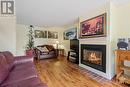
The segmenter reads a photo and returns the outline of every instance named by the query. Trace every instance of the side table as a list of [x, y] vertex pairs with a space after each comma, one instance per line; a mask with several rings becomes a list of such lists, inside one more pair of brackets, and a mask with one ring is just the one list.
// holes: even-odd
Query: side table
[[58, 51], [57, 54], [63, 56], [64, 56], [64, 49], [55, 49]]

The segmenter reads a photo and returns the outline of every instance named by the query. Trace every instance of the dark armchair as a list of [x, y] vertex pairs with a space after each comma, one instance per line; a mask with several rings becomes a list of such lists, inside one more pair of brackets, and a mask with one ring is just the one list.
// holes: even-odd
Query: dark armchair
[[35, 49], [36, 58], [39, 59], [53, 58], [57, 58], [57, 50], [51, 45], [40, 45], [42, 46], [37, 46]]

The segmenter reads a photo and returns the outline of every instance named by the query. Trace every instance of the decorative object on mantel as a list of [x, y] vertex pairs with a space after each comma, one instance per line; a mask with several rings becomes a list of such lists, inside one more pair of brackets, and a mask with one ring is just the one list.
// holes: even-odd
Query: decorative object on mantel
[[35, 30], [35, 38], [47, 38], [47, 31]]
[[118, 49], [123, 50], [127, 50], [128, 48], [128, 39], [126, 38], [119, 38], [118, 41], [117, 45]]
[[58, 32], [52, 31], [48, 31], [48, 38], [53, 39], [58, 39]]
[[34, 37], [33, 33], [34, 35], [33, 28], [34, 28], [33, 25], [30, 25], [29, 28], [28, 38], [28, 42], [26, 46], [26, 55], [29, 56], [34, 56]]
[[72, 28], [68, 30], [65, 31], [63, 35], [64, 36], [64, 40], [75, 39], [77, 39], [77, 28], [75, 27], [73, 28]]
[[82, 38], [97, 37], [102, 37], [106, 36], [106, 13], [103, 14], [98, 16], [84, 21], [80, 23], [80, 37]]

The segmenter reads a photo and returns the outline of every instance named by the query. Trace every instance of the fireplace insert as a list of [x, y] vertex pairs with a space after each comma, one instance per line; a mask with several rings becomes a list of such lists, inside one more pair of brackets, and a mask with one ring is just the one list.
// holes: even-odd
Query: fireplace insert
[[101, 71], [104, 72], [106, 72], [106, 45], [95, 45], [81, 44], [81, 63], [88, 66]]

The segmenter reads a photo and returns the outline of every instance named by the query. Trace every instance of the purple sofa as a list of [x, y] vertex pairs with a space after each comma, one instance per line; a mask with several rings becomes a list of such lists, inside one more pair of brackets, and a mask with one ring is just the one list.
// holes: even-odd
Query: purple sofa
[[33, 62], [33, 58], [32, 58], [25, 56], [14, 57], [10, 52], [6, 51], [7, 52], [0, 52], [0, 87], [46, 87], [48, 86], [44, 83], [42, 83], [38, 77], [38, 74], [37, 74], [35, 66]]

